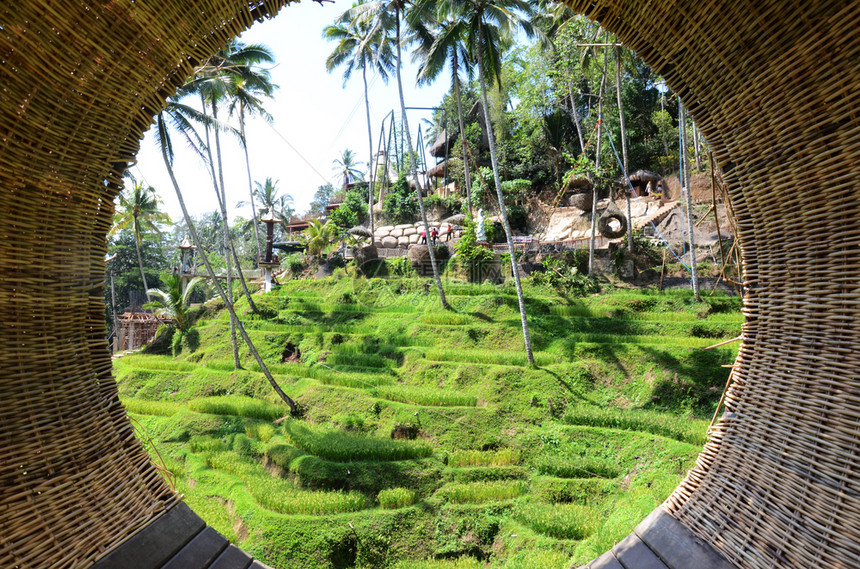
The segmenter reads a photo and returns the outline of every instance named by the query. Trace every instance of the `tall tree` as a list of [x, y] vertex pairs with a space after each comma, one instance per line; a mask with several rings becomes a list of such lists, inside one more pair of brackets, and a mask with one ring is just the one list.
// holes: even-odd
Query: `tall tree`
[[160, 211], [159, 206], [160, 201], [154, 189], [129, 175], [128, 179], [132, 186], [119, 194], [120, 207], [113, 226], [109, 234], [111, 236], [124, 229], [131, 227], [133, 231], [139, 267], [144, 290], [149, 297], [149, 290], [146, 279], [140, 246], [143, 231], [149, 230], [161, 235], [159, 224], [170, 224], [171, 220], [167, 214]]
[[237, 327], [251, 353], [272, 387], [283, 401], [290, 407], [292, 414], [297, 414], [298, 408], [294, 400], [287, 395], [276, 382], [235, 312], [232, 296], [227, 293], [218, 281], [186, 206], [172, 166], [173, 158], [172, 146], [168, 130], [167, 120], [184, 131], [187, 125], [182, 119], [177, 120], [165, 111], [161, 111], [156, 117], [157, 141], [161, 149], [162, 158], [175, 191], [188, 229], [194, 243], [203, 261], [212, 284], [221, 298], [232, 319], [237, 323]]
[[337, 45], [326, 61], [326, 68], [329, 73], [337, 66], [344, 66], [343, 79], [345, 84], [351, 77], [355, 69], [361, 69], [364, 91], [364, 98], [367, 124], [369, 157], [368, 155], [369, 183], [368, 213], [371, 232], [375, 229], [373, 220], [375, 164], [368, 91], [367, 68], [373, 69], [386, 84], [395, 64], [390, 41], [381, 30], [376, 30], [375, 35], [371, 35], [372, 27], [368, 21], [360, 19], [349, 21], [349, 10], [339, 17], [336, 23], [323, 29], [323, 36], [330, 41], [336, 41]]
[[244, 152], [249, 187], [250, 203], [252, 211], [252, 219], [258, 260], [261, 255], [261, 241], [259, 233], [259, 225], [255, 204], [245, 119], [249, 115], [256, 115], [270, 123], [274, 120], [263, 105], [263, 97], [270, 98], [277, 86], [272, 83], [270, 75], [268, 71], [259, 67], [259, 63], [266, 62], [273, 62], [274, 58], [269, 49], [263, 46], [256, 46], [256, 53], [253, 59], [254, 65], [239, 65], [228, 69], [234, 76], [228, 94], [230, 101], [230, 114], [238, 117], [239, 124], [238, 137]]
[[[627, 141], [624, 109], [622, 98], [622, 53], [620, 45], [615, 45], [616, 74], [616, 90], [622, 148], [622, 161], [623, 175], [626, 180], [629, 171], [628, 164]], [[625, 191], [627, 212], [627, 225], [628, 249], [632, 254], [633, 250], [633, 233], [631, 203], [630, 189], [626, 187]]]
[[355, 160], [355, 155], [353, 151], [349, 149], [345, 149], [340, 158], [333, 160], [333, 169], [338, 175], [342, 177], [343, 183], [342, 189], [346, 189], [347, 185], [352, 181], [362, 180], [363, 175], [359, 167], [362, 163]]
[[426, 84], [435, 80], [448, 63], [451, 67], [452, 87], [456, 98], [460, 136], [459, 137], [462, 155], [468, 207], [470, 214], [472, 210], [471, 189], [468, 149], [466, 138], [465, 122], [462, 104], [460, 70], [464, 71], [471, 80], [472, 74], [472, 67], [465, 41], [467, 28], [465, 21], [457, 19], [449, 14], [447, 18], [435, 21], [433, 27], [427, 33], [419, 35], [419, 45], [412, 59], [419, 61], [418, 85]]
[[481, 90], [483, 111], [487, 130], [492, 168], [502, 222], [505, 230], [513, 274], [517, 292], [525, 347], [529, 363], [534, 366], [534, 360], [527, 320], [525, 302], [520, 279], [512, 233], [503, 197], [497, 157], [495, 136], [489, 111], [488, 91], [487, 82], [492, 81], [501, 88], [502, 51], [517, 30], [521, 29], [529, 36], [537, 35], [542, 41], [547, 39], [525, 18], [532, 15], [532, 6], [523, 0], [451, 0], [458, 4], [454, 13], [460, 15], [468, 22], [467, 43], [471, 57], [477, 64]]
[[[218, 127], [218, 106], [227, 101], [231, 93], [236, 91], [235, 84], [243, 80], [257, 84], [252, 67], [256, 63], [273, 60], [268, 49], [258, 45], [247, 45], [234, 39], [224, 48], [212, 56], [196, 69], [193, 77], [184, 87], [184, 93], [199, 93], [204, 115], [208, 116], [208, 112], [211, 107], [213, 123]], [[226, 190], [224, 179], [220, 133], [221, 128], [213, 128], [215, 144], [215, 156], [213, 157], [209, 140], [211, 122], [205, 122], [206, 148], [213, 184], [223, 218], [223, 226], [225, 255], [227, 259], [225, 281], [227, 292], [232, 296], [232, 257], [238, 271], [242, 288], [252, 310], [256, 308], [249, 292], [232, 242], [226, 203]], [[231, 315], [230, 326], [231, 340], [233, 347], [234, 364], [237, 369], [241, 368], [236, 335], [237, 324]]]
[[[430, 235], [430, 230], [423, 202], [422, 190], [417, 171], [416, 156], [412, 142], [402, 84], [402, 45], [401, 20], [406, 7], [406, 0], [376, 0], [366, 4], [355, 6], [348, 13], [348, 18], [365, 23], [370, 27], [371, 37], [378, 37], [388, 33], [394, 32], [394, 44], [396, 48], [396, 64], [395, 68], [400, 104], [402, 125], [409, 151], [410, 169], [416, 191], [419, 208], [426, 235]], [[440, 276], [434, 247], [428, 243], [428, 252], [435, 281], [443, 308], [449, 308], [445, 295]], [[413, 16], [413, 21], [420, 19], [422, 12], [416, 11]]]

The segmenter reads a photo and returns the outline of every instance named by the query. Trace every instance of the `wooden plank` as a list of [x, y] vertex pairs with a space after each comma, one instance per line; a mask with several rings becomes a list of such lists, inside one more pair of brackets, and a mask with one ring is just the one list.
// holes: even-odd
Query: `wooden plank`
[[227, 548], [228, 540], [211, 527], [207, 527], [198, 534], [170, 560], [161, 569], [205, 569]]
[[726, 560], [709, 545], [692, 534], [686, 527], [659, 506], [634, 529], [634, 533], [661, 559], [669, 569], [689, 569], [695, 567], [699, 567], [711, 569], [735, 569], [735, 566]]
[[253, 559], [242, 550], [233, 545], [229, 545], [225, 551], [216, 559], [209, 569], [248, 569]]
[[631, 534], [615, 546], [612, 550], [618, 560], [625, 569], [667, 569], [665, 564], [635, 534]]
[[611, 551], [608, 551], [595, 560], [580, 569], [624, 569], [624, 567], [620, 564]]
[[205, 523], [184, 503], [179, 503], [129, 539], [124, 543], [93, 565], [93, 569], [155, 569], [160, 567], [172, 557], [196, 535], [204, 529]]
[[270, 567], [260, 562], [255, 560], [248, 569], [273, 569]]

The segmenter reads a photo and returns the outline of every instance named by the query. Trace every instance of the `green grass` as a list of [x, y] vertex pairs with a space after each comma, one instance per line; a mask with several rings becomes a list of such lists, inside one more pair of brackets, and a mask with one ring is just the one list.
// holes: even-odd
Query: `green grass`
[[417, 560], [401, 561], [393, 565], [393, 569], [484, 569], [485, 564], [477, 559], [463, 556], [456, 559], [439, 559]]
[[359, 461], [395, 461], [430, 457], [433, 452], [431, 445], [418, 441], [402, 441], [372, 437], [332, 430], [325, 431], [291, 420], [284, 425], [284, 432], [295, 446], [318, 457], [338, 462]]
[[[514, 351], [492, 350], [438, 348], [426, 350], [425, 357], [429, 360], [444, 362], [473, 363], [487, 365], [499, 365], [529, 367], [528, 361], [524, 350]], [[535, 363], [539, 366], [546, 366], [562, 362], [558, 356], [548, 353], [534, 352]]]
[[202, 413], [221, 415], [230, 415], [262, 420], [272, 421], [289, 415], [289, 408], [284, 405], [278, 405], [241, 395], [209, 397], [189, 401], [187, 405], [190, 410]]
[[478, 400], [476, 396], [438, 388], [427, 388], [399, 385], [392, 385], [373, 389], [369, 391], [372, 396], [387, 400], [426, 406], [437, 406], [441, 407], [458, 406], [464, 406], [473, 407], [477, 405]]
[[479, 482], [475, 483], [454, 483], [445, 485], [436, 492], [437, 497], [449, 502], [457, 504], [481, 504], [489, 502], [506, 500], [522, 496], [528, 492], [528, 484], [523, 481], [511, 481]]
[[501, 466], [507, 466], [519, 464], [521, 460], [521, 452], [516, 449], [504, 449], [496, 451], [487, 451], [487, 452], [463, 450], [455, 451], [449, 455], [448, 464], [451, 467]]
[[554, 504], [526, 503], [518, 506], [515, 511], [514, 518], [537, 533], [558, 539], [567, 539], [580, 540], [594, 533], [601, 523], [601, 511], [591, 507], [574, 504]]
[[170, 401], [153, 400], [129, 398], [124, 398], [122, 402], [128, 412], [143, 415], [166, 416], [171, 416], [183, 409], [183, 405], [179, 403]]
[[210, 467], [232, 474], [240, 478], [255, 501], [263, 507], [282, 514], [299, 515], [323, 515], [352, 512], [364, 509], [367, 505], [364, 495], [354, 492], [323, 492], [302, 490], [295, 487], [291, 482], [268, 475], [257, 462], [236, 457], [235, 453], [225, 452], [207, 453], [206, 464]]
[[395, 509], [400, 508], [414, 504], [416, 500], [416, 495], [414, 491], [406, 488], [393, 488], [380, 491], [377, 497], [378, 502], [380, 507], [386, 509]]
[[[534, 569], [581, 566], [609, 548], [668, 496], [692, 465], [704, 439], [708, 418], [725, 382], [737, 344], [706, 352], [696, 349], [735, 335], [741, 324], [740, 300], [718, 295], [697, 303], [690, 293], [623, 291], [572, 299], [526, 284], [525, 291], [538, 370], [526, 365], [514, 287], [445, 283], [453, 311], [441, 310], [433, 288], [424, 295], [425, 279], [385, 280], [368, 284], [396, 293], [383, 308], [356, 303], [352, 278], [306, 281], [290, 280], [272, 295], [259, 295], [267, 317], [251, 314], [243, 299], [237, 305], [254, 341], [280, 385], [302, 404], [303, 419], [278, 420], [288, 415], [245, 347], [239, 349], [246, 370], [233, 370], [226, 314], [209, 311], [200, 324], [201, 347], [174, 358], [133, 354], [114, 360], [120, 393], [147, 448], [157, 448], [165, 465], [175, 474], [177, 488], [210, 525], [275, 568], [326, 569], [349, 567], [416, 569]], [[285, 363], [280, 360], [287, 342], [301, 349], [301, 363]]]
[[564, 417], [564, 421], [569, 424], [646, 432], [701, 446], [706, 442], [706, 433], [710, 421], [681, 416], [642, 410], [623, 410], [615, 408], [604, 408], [588, 406], [578, 406], [568, 410]]

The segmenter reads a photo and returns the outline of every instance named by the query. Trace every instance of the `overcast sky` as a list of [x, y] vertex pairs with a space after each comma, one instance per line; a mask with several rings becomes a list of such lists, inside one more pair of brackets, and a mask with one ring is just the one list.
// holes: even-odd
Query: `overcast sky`
[[[322, 30], [352, 5], [350, 0], [339, 0], [322, 4], [306, 0], [285, 7], [275, 19], [255, 25], [239, 38], [246, 43], [263, 43], [273, 50], [277, 61], [271, 69], [272, 81], [280, 87], [266, 107], [275, 119], [271, 126], [260, 120], [248, 120], [247, 129], [253, 180], [263, 182], [267, 176], [279, 181], [278, 188], [294, 198], [296, 211], [305, 212], [318, 186], [331, 182], [337, 184], [332, 162], [348, 148], [354, 151], [361, 162], [366, 163], [369, 156], [361, 74], [357, 71], [344, 87], [342, 69], [326, 73], [325, 60], [337, 44], [322, 38]], [[181, 149], [177, 136], [175, 171], [186, 202], [193, 216], [217, 209], [211, 179], [199, 159]], [[182, 218], [175, 194], [150, 129], [142, 143], [137, 165], [131, 169], [133, 174], [155, 188], [163, 201], [163, 209], [178, 223]], [[232, 215], [250, 216], [250, 208], [236, 209], [236, 203], [248, 199], [248, 185], [243, 152], [236, 141], [222, 142], [228, 205]], [[450, 76], [447, 72], [432, 86], [415, 88], [416, 68], [411, 63], [409, 54], [404, 50], [404, 94], [407, 107], [431, 107], [437, 105], [450, 87]], [[382, 120], [392, 109], [400, 116], [395, 77], [386, 84], [375, 75], [368, 74], [371, 123], [376, 148]], [[414, 144], [420, 120], [430, 116], [427, 111], [410, 111], [408, 116]]]

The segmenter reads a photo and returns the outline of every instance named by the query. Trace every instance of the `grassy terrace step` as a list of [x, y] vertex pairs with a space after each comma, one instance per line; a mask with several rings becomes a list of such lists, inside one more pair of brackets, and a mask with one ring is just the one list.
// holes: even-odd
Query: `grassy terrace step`
[[402, 441], [365, 436], [337, 431], [315, 428], [293, 421], [284, 424], [285, 433], [295, 446], [318, 457], [340, 462], [346, 462], [360, 460], [393, 461], [430, 457], [434, 451], [427, 443], [415, 441]]
[[374, 397], [388, 400], [425, 406], [444, 407], [475, 407], [478, 403], [478, 397], [473, 395], [455, 391], [399, 385], [392, 385], [368, 390], [368, 393]]

